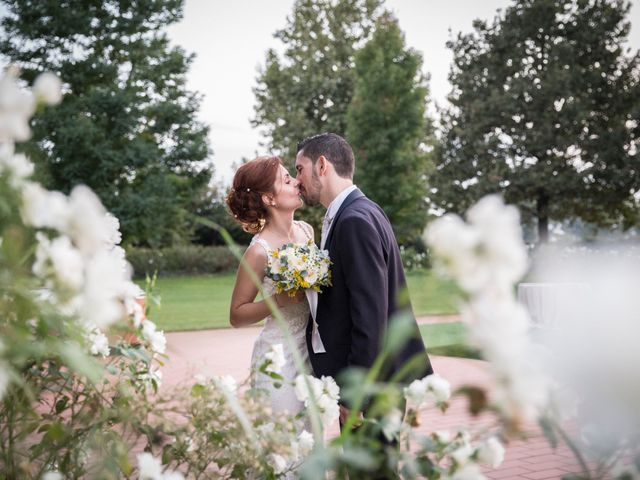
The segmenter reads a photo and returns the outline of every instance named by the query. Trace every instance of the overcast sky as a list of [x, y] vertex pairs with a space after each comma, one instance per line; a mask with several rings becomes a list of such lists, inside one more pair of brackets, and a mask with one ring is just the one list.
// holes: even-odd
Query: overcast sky
[[[204, 94], [200, 118], [211, 127], [210, 138], [217, 178], [229, 183], [233, 175], [232, 164], [243, 158], [268, 153], [260, 144], [261, 138], [257, 130], [252, 128], [249, 122], [253, 115], [254, 97], [252, 90], [256, 83], [258, 65], [263, 65], [267, 49], [281, 45], [273, 36], [274, 32], [286, 25], [286, 18], [292, 12], [293, 0], [186, 0], [184, 20], [169, 28], [169, 34], [175, 43], [196, 54], [188, 79], [189, 88]], [[431, 75], [430, 87], [432, 98], [440, 105], [445, 104], [445, 98], [450, 89], [447, 77], [452, 56], [445, 44], [449, 37], [449, 30], [470, 32], [475, 18], [492, 19], [498, 8], [504, 8], [512, 2], [505, 0], [386, 0], [386, 6], [395, 13], [406, 36], [407, 44], [424, 54], [424, 71]], [[640, 9], [636, 0], [632, 5], [630, 45], [636, 49], [640, 48]]]

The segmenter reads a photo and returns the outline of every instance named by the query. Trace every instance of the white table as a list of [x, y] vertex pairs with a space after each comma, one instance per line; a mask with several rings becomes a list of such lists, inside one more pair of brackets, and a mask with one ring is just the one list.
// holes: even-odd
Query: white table
[[558, 324], [559, 320], [568, 320], [578, 315], [581, 307], [585, 305], [585, 301], [588, 290], [588, 285], [584, 283], [519, 283], [517, 290], [517, 300], [528, 310], [533, 324], [539, 327], [551, 327]]

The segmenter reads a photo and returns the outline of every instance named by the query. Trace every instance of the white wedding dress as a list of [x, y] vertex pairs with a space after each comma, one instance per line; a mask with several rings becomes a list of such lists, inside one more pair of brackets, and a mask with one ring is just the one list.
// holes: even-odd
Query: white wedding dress
[[[273, 316], [269, 315], [265, 320], [264, 326], [254, 344], [251, 362], [252, 376], [251, 381], [252, 387], [266, 390], [270, 395], [273, 411], [287, 411], [294, 415], [303, 411], [305, 405], [296, 398], [293, 383], [299, 373], [295, 363], [293, 353], [278, 322]], [[310, 312], [308, 303], [306, 299], [300, 303], [289, 305], [280, 309], [288, 330], [292, 337], [296, 348], [302, 359], [307, 372], [311, 372], [305, 334]], [[267, 375], [258, 371], [259, 366], [265, 361], [265, 356], [274, 344], [282, 344], [285, 356], [286, 362], [281, 372], [284, 380], [279, 388], [275, 387], [273, 379]], [[275, 294], [275, 287], [272, 280], [265, 276], [262, 285], [265, 297]], [[257, 243], [265, 249], [269, 258], [272, 250], [266, 241], [257, 234], [252, 238], [251, 245]], [[311, 228], [302, 223], [301, 227], [306, 233]]]

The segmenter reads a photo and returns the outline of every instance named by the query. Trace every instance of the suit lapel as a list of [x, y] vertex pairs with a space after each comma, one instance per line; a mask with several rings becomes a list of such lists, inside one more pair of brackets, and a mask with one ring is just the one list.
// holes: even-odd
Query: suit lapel
[[356, 188], [353, 192], [351, 192], [343, 202], [331, 223], [331, 226], [327, 238], [325, 242], [325, 249], [328, 250], [332, 239], [334, 230], [338, 220], [343, 211], [354, 201], [357, 199], [365, 196], [360, 190]]

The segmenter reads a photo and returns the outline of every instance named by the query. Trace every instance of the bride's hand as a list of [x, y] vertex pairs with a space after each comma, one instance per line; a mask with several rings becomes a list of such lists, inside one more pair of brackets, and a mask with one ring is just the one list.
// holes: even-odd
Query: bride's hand
[[284, 307], [286, 306], [300, 303], [306, 299], [304, 291], [298, 291], [295, 296], [291, 297], [286, 292], [274, 295], [274, 298], [279, 308], [280, 307]]

